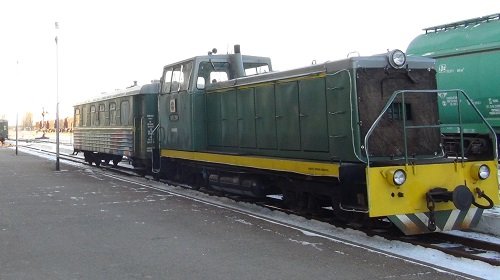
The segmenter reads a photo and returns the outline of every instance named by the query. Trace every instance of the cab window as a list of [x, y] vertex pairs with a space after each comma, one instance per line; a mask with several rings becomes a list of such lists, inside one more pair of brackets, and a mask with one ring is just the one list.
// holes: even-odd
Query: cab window
[[162, 80], [163, 80], [161, 93], [171, 93], [188, 90], [191, 77], [193, 63], [191, 61], [165, 69], [164, 74]]
[[200, 63], [198, 72], [197, 81], [197, 89], [204, 89], [206, 85], [207, 85], [228, 80], [229, 74], [229, 63], [225, 62], [214, 62], [206, 61]]
[[270, 72], [268, 64], [260, 63], [244, 63], [245, 75], [248, 76], [261, 74]]

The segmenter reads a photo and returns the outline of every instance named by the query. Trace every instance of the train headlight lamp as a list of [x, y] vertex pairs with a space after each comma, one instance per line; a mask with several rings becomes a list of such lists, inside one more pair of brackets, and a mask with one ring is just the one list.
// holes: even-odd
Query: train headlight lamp
[[388, 53], [390, 54], [389, 55], [388, 57], [389, 61], [389, 64], [394, 68], [402, 68], [406, 63], [406, 55], [400, 50], [396, 49]]
[[474, 164], [471, 168], [471, 175], [474, 179], [479, 180], [484, 180], [488, 178], [489, 178], [491, 171], [490, 173], [490, 169], [487, 165], [483, 164]]
[[407, 176], [406, 178], [406, 173], [404, 170], [400, 169], [391, 169], [387, 170], [385, 175], [387, 180], [390, 184], [395, 186], [398, 187], [402, 185], [406, 182]]

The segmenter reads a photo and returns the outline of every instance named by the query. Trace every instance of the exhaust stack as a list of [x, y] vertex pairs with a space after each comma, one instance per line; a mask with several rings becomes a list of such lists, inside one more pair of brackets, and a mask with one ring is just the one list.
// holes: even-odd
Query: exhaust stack
[[243, 62], [240, 47], [240, 45], [234, 45], [234, 54], [232, 55], [231, 56], [230, 60], [231, 64], [233, 79], [244, 77], [246, 76], [243, 64]]

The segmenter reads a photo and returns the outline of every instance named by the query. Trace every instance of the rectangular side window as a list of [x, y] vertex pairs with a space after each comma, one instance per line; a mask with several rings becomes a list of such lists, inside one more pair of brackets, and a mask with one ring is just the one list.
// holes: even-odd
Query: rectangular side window
[[98, 115], [96, 110], [96, 106], [95, 105], [91, 105], [90, 109], [91, 117], [90, 125], [93, 126], [98, 125]]
[[164, 70], [163, 80], [161, 93], [166, 93], [184, 91], [189, 89], [190, 80], [192, 75], [193, 62], [191, 61], [180, 65], [177, 65], [172, 68]]
[[74, 123], [76, 127], [82, 126], [81, 125], [80, 120], [81, 122], [80, 110], [81, 109], [77, 108], [75, 110], [75, 115], [74, 119], [75, 117]]
[[111, 102], [109, 105], [109, 115], [110, 125], [116, 125], [116, 104], [115, 102]]
[[82, 107], [82, 126], [86, 127], [89, 123], [88, 117], [89, 115], [87, 111], [87, 106], [85, 105], [83, 106]]
[[129, 125], [130, 123], [129, 117], [130, 117], [130, 104], [128, 100], [124, 100], [126, 101], [122, 101], [120, 105], [120, 114], [121, 124], [124, 125]]
[[166, 69], [162, 78], [163, 83], [162, 84], [161, 93], [170, 93], [171, 89], [171, 85], [173, 69], [169, 69], [167, 71]]
[[99, 104], [98, 107], [98, 120], [100, 125], [108, 125], [106, 124], [105, 109], [105, 104]]

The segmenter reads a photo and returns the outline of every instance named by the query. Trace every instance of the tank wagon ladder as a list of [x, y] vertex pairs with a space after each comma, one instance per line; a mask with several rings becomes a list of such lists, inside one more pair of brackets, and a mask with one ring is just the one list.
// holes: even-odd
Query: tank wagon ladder
[[470, 25], [474, 25], [480, 23], [493, 21], [500, 20], [500, 13], [481, 17], [456, 22], [430, 27], [423, 29], [427, 35], [429, 33], [434, 33], [451, 29], [454, 29], [458, 27], [465, 27]]

